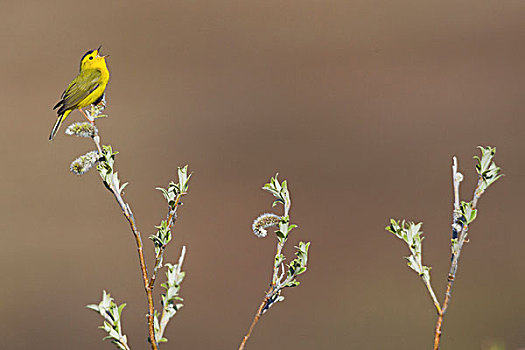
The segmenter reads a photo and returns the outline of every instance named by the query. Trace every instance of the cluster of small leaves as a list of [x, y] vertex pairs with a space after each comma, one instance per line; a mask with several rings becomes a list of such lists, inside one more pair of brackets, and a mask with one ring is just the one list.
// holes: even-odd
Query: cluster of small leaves
[[464, 225], [468, 225], [472, 223], [475, 219], [477, 215], [477, 209], [473, 208], [472, 202], [466, 202], [462, 201], [460, 205], [460, 209], [458, 215], [458, 220]]
[[[478, 185], [475, 191], [473, 201], [467, 202], [461, 201], [459, 209], [454, 211], [454, 215], [455, 221], [453, 225], [453, 235], [451, 241], [451, 249], [453, 256], [457, 254], [461, 244], [460, 244], [457, 233], [463, 230], [464, 239], [466, 239], [468, 232], [468, 227], [476, 218], [477, 214], [477, 210], [474, 206], [474, 200], [479, 199], [486, 189], [503, 175], [499, 173], [501, 170], [493, 161], [497, 148], [488, 146], [486, 147], [479, 146], [481, 153], [481, 157], [474, 156], [477, 162], [475, 167], [479, 177]], [[460, 175], [462, 181], [462, 177], [461, 173], [456, 173]]]
[[423, 265], [422, 260], [422, 243], [423, 239], [421, 230], [422, 223], [405, 222], [405, 220], [399, 221], [392, 219], [390, 221], [390, 225], [386, 227], [386, 230], [392, 233], [405, 242], [409, 248], [411, 255], [405, 258], [408, 260], [408, 266], [418, 273], [426, 283], [430, 281], [430, 267]]
[[188, 174], [188, 165], [178, 168], [178, 176], [179, 182], [175, 183], [172, 181], [169, 183], [167, 188], [165, 189], [161, 187], [157, 187], [156, 189], [162, 192], [169, 205], [173, 210], [178, 204], [176, 202], [176, 198], [186, 194], [188, 190], [189, 185], [189, 181], [192, 174]]
[[500, 173], [501, 170], [493, 161], [496, 152], [496, 148], [488, 146], [486, 147], [479, 146], [481, 153], [481, 157], [475, 156], [474, 158], [477, 160], [476, 169], [477, 172], [480, 177], [481, 183], [477, 190], [476, 196], [480, 196], [488, 187], [502, 176]]
[[287, 181], [285, 180], [280, 183], [278, 179], [278, 173], [276, 176], [271, 178], [269, 183], [268, 183], [263, 186], [263, 190], [265, 190], [269, 192], [277, 198], [272, 204], [272, 207], [274, 207], [278, 204], [282, 204], [286, 208], [290, 208], [291, 202], [289, 192], [287, 186]]
[[70, 125], [69, 125], [65, 131], [66, 135], [74, 135], [80, 137], [89, 138], [87, 137], [92, 138], [99, 133], [96, 127], [96, 126], [88, 122], [76, 122]]
[[272, 207], [282, 204], [284, 208], [284, 215], [280, 217], [279, 225], [279, 229], [275, 231], [276, 234], [280, 242], [284, 244], [289, 234], [293, 229], [298, 226], [294, 224], [290, 224], [289, 213], [291, 206], [291, 200], [287, 185], [287, 181], [285, 180], [280, 183], [278, 179], [278, 173], [276, 176], [271, 178], [269, 183], [268, 183], [263, 186], [263, 190], [270, 192], [276, 199], [272, 204]]
[[299, 242], [299, 244], [296, 248], [296, 258], [288, 265], [287, 276], [286, 280], [283, 284], [283, 287], [293, 287], [297, 286], [301, 283], [295, 278], [307, 271], [308, 251], [311, 242], [303, 243], [305, 242]]
[[122, 333], [121, 316], [122, 311], [126, 304], [117, 305], [106, 291], [103, 291], [101, 303], [88, 305], [87, 308], [91, 309], [99, 313], [104, 319], [103, 325], [98, 328], [100, 328], [107, 332], [108, 335], [103, 340], [110, 339], [112, 343], [116, 345], [118, 349], [125, 350], [129, 350], [129, 347], [127, 343], [127, 337]]
[[168, 224], [167, 220], [162, 220], [160, 225], [154, 227], [157, 229], [157, 233], [149, 237], [153, 242], [155, 246], [155, 251], [157, 256], [160, 252], [160, 249], [164, 248], [170, 242], [172, 238], [171, 229]]
[[99, 159], [98, 155], [98, 151], [93, 150], [77, 158], [71, 163], [70, 167], [70, 171], [77, 175], [82, 175], [89, 171], [98, 160]]
[[188, 173], [188, 165], [178, 168], [178, 183], [170, 182], [167, 188], [157, 187], [156, 189], [162, 192], [169, 206], [172, 222], [168, 222], [168, 220], [163, 220], [159, 226], [156, 225], [157, 233], [148, 237], [154, 242], [156, 254], [160, 254], [160, 251], [172, 240], [171, 227], [176, 215], [176, 209], [179, 203], [178, 202], [183, 195], [187, 194], [189, 186], [189, 181], [192, 175]]
[[307, 270], [308, 250], [311, 242], [300, 242], [296, 249], [296, 258], [290, 264], [285, 267], [284, 262], [286, 258], [282, 252], [282, 249], [288, 238], [290, 232], [298, 226], [290, 223], [289, 213], [291, 206], [291, 200], [286, 180], [279, 182], [278, 177], [278, 173], [276, 176], [271, 178], [269, 182], [263, 186], [263, 190], [270, 192], [276, 199], [272, 204], [272, 208], [282, 203], [284, 212], [282, 216], [271, 213], [266, 213], [259, 216], [252, 225], [252, 229], [255, 234], [260, 237], [266, 236], [266, 228], [279, 225], [275, 232], [278, 242], [278, 248], [274, 260], [274, 273], [272, 281], [272, 288], [267, 295], [267, 301], [263, 311], [267, 311], [274, 303], [284, 300], [284, 296], [280, 295], [283, 288], [296, 286], [300, 284], [295, 278]]
[[157, 342], [167, 342], [167, 339], [163, 336], [166, 326], [169, 321], [183, 306], [182, 301], [184, 300], [179, 295], [181, 284], [186, 274], [181, 270], [186, 248], [184, 246], [178, 263], [174, 265], [166, 263], [167, 271], [166, 273], [167, 279], [166, 283], [162, 284], [162, 287], [166, 289], [165, 293], [161, 294], [161, 303], [163, 308], [160, 320], [156, 311], [154, 321], [156, 338]]
[[118, 177], [118, 172], [114, 172], [114, 167], [115, 155], [119, 153], [114, 151], [111, 146], [102, 145], [102, 153], [97, 169], [104, 183], [107, 187], [111, 188], [115, 191], [120, 195], [128, 183], [120, 185], [120, 181]]

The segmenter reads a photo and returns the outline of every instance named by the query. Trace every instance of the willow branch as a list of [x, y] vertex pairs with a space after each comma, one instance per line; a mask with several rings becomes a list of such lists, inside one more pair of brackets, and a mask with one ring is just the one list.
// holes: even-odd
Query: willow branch
[[[452, 170], [454, 193], [454, 209], [452, 229], [452, 238], [457, 240], [457, 249], [452, 253], [451, 264], [447, 279], [447, 285], [441, 312], [438, 312], [438, 319], [436, 323], [434, 343], [434, 350], [438, 350], [440, 345], [440, 340], [442, 332], [442, 328], [443, 320], [449, 305], [453, 284], [455, 280], [460, 256], [464, 244], [468, 235], [468, 224], [462, 223], [459, 220], [459, 185], [463, 178], [462, 174], [457, 171], [457, 160], [454, 156]], [[472, 208], [476, 209], [478, 201], [482, 193], [480, 190], [483, 180], [480, 175], [473, 195]]]
[[[137, 228], [133, 214], [129, 205], [125, 203], [116, 185], [112, 180], [106, 187], [114, 196], [129, 224], [135, 239], [144, 286], [148, 304], [148, 312], [147, 316], [148, 324], [148, 332], [152, 350], [158, 350], [156, 342], [154, 327], [154, 303], [152, 293], [152, 288], [150, 288], [146, 262], [144, 257], [143, 246], [140, 233]], [[100, 155], [102, 154], [100, 143], [100, 138], [97, 133], [93, 138], [93, 140], [96, 145]]]
[[[276, 251], [276, 258], [273, 265], [272, 280], [269, 288], [265, 295], [265, 297], [259, 307], [256, 313], [248, 331], [246, 335], [244, 336], [242, 341], [238, 350], [243, 350], [247, 341], [251, 335], [252, 332], [255, 326], [258, 322], [265, 310], [267, 310], [275, 300], [276, 297], [280, 292], [282, 288], [282, 284], [278, 283], [282, 278], [285, 272], [283, 265], [277, 258], [277, 256], [281, 256], [282, 250], [287, 238], [287, 237], [278, 240]], [[283, 203], [284, 207], [284, 217], [289, 217], [289, 214], [291, 203], [287, 202]], [[280, 269], [282, 273], [279, 277]]]
[[438, 314], [438, 315], [442, 312], [440, 303], [439, 302], [435, 294], [431, 285], [430, 281], [425, 280], [424, 282], [431, 297], [435, 307]]
[[[162, 339], [164, 335], [165, 330], [170, 319], [170, 317], [168, 313], [168, 309], [167, 305], [164, 305], [163, 309], [159, 323], [158, 339]], [[183, 246], [182, 249], [178, 262], [177, 267], [177, 273], [180, 274], [181, 272], [183, 262], [185, 257], [186, 251], [186, 246]]]
[[[158, 253], [156, 255], [155, 259], [155, 263], [149, 283], [149, 288], [153, 290], [156, 279], [158, 271], [161, 268], [164, 254], [167, 245], [162, 245], [159, 249]], [[179, 193], [175, 200], [175, 204], [174, 208], [169, 210], [167, 217], [167, 224], [169, 231], [174, 225], [176, 220], [179, 203], [184, 193]]]
[[243, 350], [248, 339], [250, 337], [253, 330], [255, 326], [261, 317], [264, 309], [270, 299], [271, 298], [267, 295], [259, 307], [251, 324], [249, 328], [248, 332], [244, 337], [242, 341], [238, 350]]

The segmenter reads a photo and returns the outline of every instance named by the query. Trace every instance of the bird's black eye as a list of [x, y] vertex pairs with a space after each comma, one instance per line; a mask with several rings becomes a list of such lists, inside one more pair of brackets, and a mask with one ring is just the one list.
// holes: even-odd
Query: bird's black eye
[[89, 59], [92, 60], [93, 60], [93, 56], [90, 56]]

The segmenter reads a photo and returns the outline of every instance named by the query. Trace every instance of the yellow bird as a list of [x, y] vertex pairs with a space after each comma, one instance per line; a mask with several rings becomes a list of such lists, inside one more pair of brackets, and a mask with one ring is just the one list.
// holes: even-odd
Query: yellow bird
[[60, 100], [52, 109], [57, 109], [58, 118], [50, 134], [49, 141], [53, 139], [62, 123], [72, 111], [76, 109], [80, 110], [86, 119], [93, 123], [87, 116], [82, 109], [92, 104], [97, 104], [103, 99], [104, 93], [110, 77], [105, 58], [109, 56], [100, 56], [99, 52], [101, 47], [97, 49], [88, 51], [82, 58], [80, 65], [80, 71], [76, 78], [72, 81], [63, 93]]

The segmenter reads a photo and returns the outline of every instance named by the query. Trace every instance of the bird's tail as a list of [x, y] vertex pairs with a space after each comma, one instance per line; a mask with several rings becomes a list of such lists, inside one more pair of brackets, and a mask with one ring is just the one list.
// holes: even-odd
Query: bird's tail
[[59, 115], [55, 124], [53, 128], [49, 137], [49, 140], [52, 141], [59, 129], [62, 123], [67, 117], [71, 112], [69, 109], [62, 114]]

